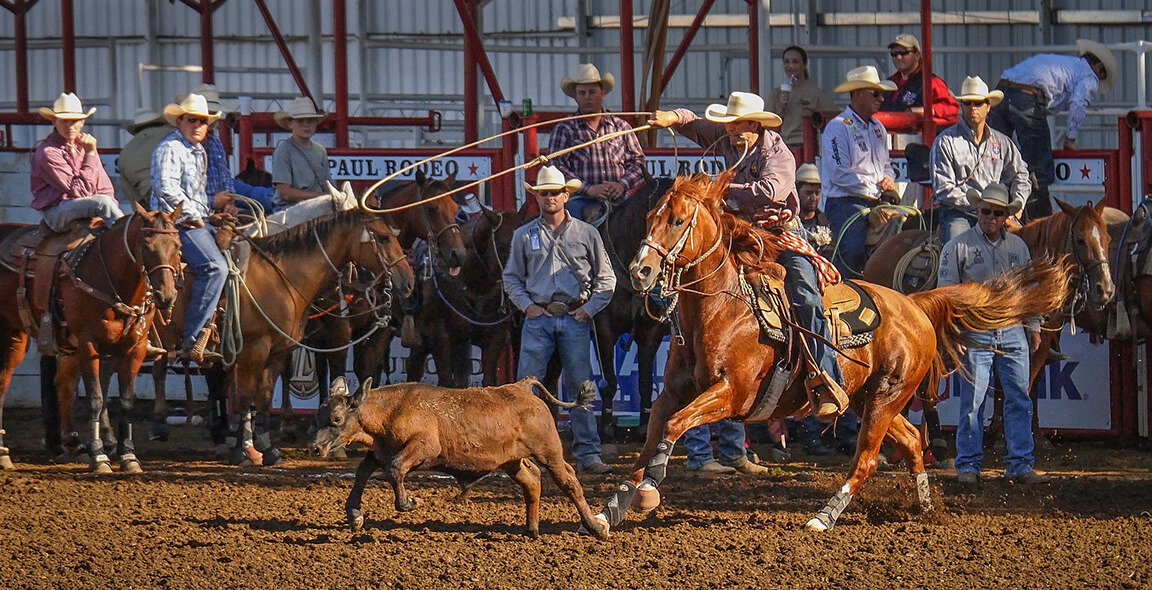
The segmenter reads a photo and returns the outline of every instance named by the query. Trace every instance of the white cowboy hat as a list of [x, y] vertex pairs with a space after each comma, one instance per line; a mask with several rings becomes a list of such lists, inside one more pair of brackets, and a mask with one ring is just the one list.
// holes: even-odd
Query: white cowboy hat
[[834, 93], [845, 93], [863, 89], [870, 89], [890, 92], [895, 91], [897, 87], [895, 83], [889, 80], [880, 81], [877, 69], [873, 66], [862, 66], [849, 71], [846, 76], [846, 81], [835, 88]]
[[764, 110], [764, 101], [759, 95], [743, 92], [731, 92], [727, 105], [713, 104], [709, 105], [705, 112], [705, 118], [710, 121], [722, 123], [745, 121], [757, 121], [768, 127], [779, 127], [783, 122], [777, 114]]
[[1108, 93], [1115, 87], [1116, 80], [1120, 73], [1117, 60], [1112, 51], [1104, 45], [1095, 41], [1085, 39], [1081, 39], [1076, 42], [1080, 55], [1091, 54], [1095, 56], [1104, 65], [1106, 78], [1099, 80], [1099, 91], [1102, 93]]
[[919, 41], [914, 35], [904, 33], [896, 36], [894, 40], [886, 46], [890, 49], [894, 46], [899, 46], [919, 52], [921, 49]]
[[165, 122], [163, 115], [151, 109], [142, 108], [136, 110], [132, 123], [121, 126], [132, 135], [134, 135], [144, 128]]
[[204, 96], [193, 93], [184, 98], [181, 102], [167, 105], [164, 110], [163, 114], [168, 123], [174, 126], [177, 126], [177, 119], [184, 115], [189, 114], [207, 119], [210, 126], [221, 118], [224, 113], [217, 111], [213, 112], [208, 110], [207, 102]]
[[575, 98], [575, 86], [581, 84], [600, 84], [605, 93], [610, 92], [614, 87], [615, 83], [615, 79], [613, 75], [609, 73], [601, 74], [597, 68], [592, 64], [580, 64], [577, 69], [576, 73], [571, 77], [566, 77], [561, 80], [561, 88], [564, 93], [570, 97]]
[[813, 164], [807, 163], [800, 166], [797, 170], [795, 180], [796, 184], [821, 184], [821, 180], [818, 168]]
[[964, 81], [961, 86], [959, 94], [954, 97], [958, 101], [976, 101], [987, 100], [990, 106], [996, 106], [1003, 100], [1004, 96], [1003, 92], [999, 90], [995, 90], [989, 91], [988, 85], [978, 76], [969, 76]]
[[1019, 200], [1012, 200], [1008, 190], [1004, 185], [997, 183], [992, 183], [985, 187], [983, 193], [973, 189], [969, 189], [967, 193], [967, 198], [969, 202], [973, 207], [977, 207], [982, 204], [995, 207], [1006, 208], [1009, 215], [1016, 215], [1023, 207], [1023, 202]]
[[41, 107], [39, 110], [40, 115], [46, 119], [53, 120], [57, 119], [70, 120], [76, 120], [85, 119], [91, 116], [97, 110], [94, 106], [85, 113], [80, 99], [73, 93], [61, 93], [54, 103], [52, 108]]
[[526, 182], [523, 185], [525, 189], [532, 192], [547, 191], [555, 191], [566, 190], [570, 192], [578, 190], [583, 184], [579, 179], [565, 180], [563, 173], [553, 166], [545, 166], [538, 172], [537, 183], [534, 187]]
[[327, 113], [318, 109], [311, 98], [303, 97], [296, 97], [292, 102], [287, 111], [280, 111], [274, 114], [273, 117], [277, 124], [284, 129], [289, 129], [288, 124], [290, 120], [297, 119], [324, 119], [327, 115]]

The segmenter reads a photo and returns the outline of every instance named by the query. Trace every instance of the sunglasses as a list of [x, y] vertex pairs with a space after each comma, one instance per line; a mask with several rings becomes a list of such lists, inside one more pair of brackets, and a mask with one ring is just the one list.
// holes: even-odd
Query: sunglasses
[[982, 215], [997, 218], [1005, 217], [1007, 215], [1007, 211], [987, 208], [980, 208], [978, 212]]
[[181, 118], [184, 122], [197, 125], [208, 125], [208, 120], [204, 118], [186, 115]]
[[890, 57], [894, 58], [901, 57], [905, 57], [914, 52], [911, 50], [904, 50], [902, 51], [894, 51], [890, 52]]
[[959, 101], [962, 106], [972, 107], [973, 108], [983, 106], [989, 104], [987, 100], [982, 100], [978, 101]]

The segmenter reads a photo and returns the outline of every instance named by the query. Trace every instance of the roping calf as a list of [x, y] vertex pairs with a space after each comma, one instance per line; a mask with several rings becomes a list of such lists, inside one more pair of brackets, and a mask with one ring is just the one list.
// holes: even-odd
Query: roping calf
[[397, 511], [411, 511], [417, 506], [416, 498], [408, 496], [403, 484], [406, 474], [413, 469], [439, 471], [454, 476], [463, 487], [500, 468], [523, 487], [527, 513], [527, 533], [534, 538], [539, 535], [540, 470], [533, 461], [547, 468], [554, 480], [576, 506], [585, 528], [601, 539], [607, 538], [607, 526], [593, 517], [573, 468], [564, 461], [561, 442], [548, 406], [533, 393], [536, 387], [549, 402], [566, 408], [589, 407], [596, 394], [588, 383], [574, 404], [558, 401], [534, 377], [503, 386], [460, 389], [450, 389], [415, 383], [393, 385], [371, 390], [371, 379], [367, 379], [355, 396], [350, 396], [342, 376], [332, 383], [330, 399], [317, 411], [319, 428], [312, 449], [321, 456], [350, 443], [362, 443], [371, 449], [357, 469], [354, 485], [346, 504], [347, 519], [353, 531], [362, 528], [361, 498], [368, 478], [381, 467], [394, 491]]

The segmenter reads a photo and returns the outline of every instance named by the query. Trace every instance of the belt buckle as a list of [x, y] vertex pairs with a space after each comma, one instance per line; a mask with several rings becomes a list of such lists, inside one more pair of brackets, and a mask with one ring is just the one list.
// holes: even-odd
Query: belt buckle
[[547, 304], [545, 307], [549, 314], [553, 316], [564, 316], [568, 315], [569, 307], [565, 302], [554, 301]]

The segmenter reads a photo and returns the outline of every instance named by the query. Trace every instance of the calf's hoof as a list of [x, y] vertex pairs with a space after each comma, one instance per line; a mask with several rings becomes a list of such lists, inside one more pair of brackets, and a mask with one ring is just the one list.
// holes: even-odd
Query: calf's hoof
[[347, 518], [349, 526], [352, 532], [358, 532], [363, 529], [365, 520], [362, 514], [359, 510], [352, 510], [348, 512]]
[[661, 497], [658, 489], [650, 484], [646, 482], [637, 487], [638, 492], [633, 498], [631, 508], [635, 511], [642, 514], [649, 512], [659, 506], [661, 501]]
[[539, 531], [538, 527], [533, 527], [529, 526], [525, 531], [526, 536], [527, 536], [531, 539], [537, 539], [539, 536]]
[[609, 537], [610, 526], [606, 517], [602, 514], [597, 514], [592, 517], [592, 524], [591, 528], [583, 524], [578, 530], [578, 534], [593, 536], [600, 540], [607, 540]]

